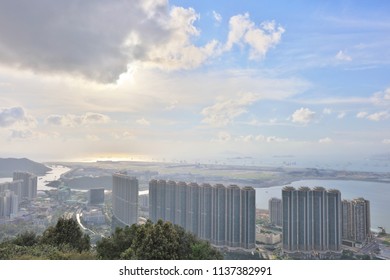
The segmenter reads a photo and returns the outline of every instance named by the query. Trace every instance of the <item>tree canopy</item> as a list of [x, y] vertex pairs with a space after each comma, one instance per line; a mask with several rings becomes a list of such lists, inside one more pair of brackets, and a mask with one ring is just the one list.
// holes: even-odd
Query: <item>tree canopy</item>
[[173, 260], [196, 259], [222, 259], [222, 255], [207, 242], [200, 240], [190, 233], [184, 231], [184, 229], [169, 222], [164, 222], [161, 220], [154, 224], [150, 220], [142, 225], [132, 225], [131, 227], [117, 228], [111, 236], [103, 239], [97, 243], [96, 249], [99, 258], [104, 259], [131, 259], [154, 260]]

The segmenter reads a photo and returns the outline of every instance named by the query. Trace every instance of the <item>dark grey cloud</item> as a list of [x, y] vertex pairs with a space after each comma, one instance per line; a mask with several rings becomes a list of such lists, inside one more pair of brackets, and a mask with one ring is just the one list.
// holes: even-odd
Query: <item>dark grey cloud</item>
[[0, 127], [7, 127], [12, 125], [18, 122], [24, 121], [26, 120], [26, 116], [24, 111], [23, 108], [19, 107], [14, 107], [12, 108], [6, 108], [0, 109]]
[[150, 48], [169, 39], [170, 31], [164, 24], [169, 16], [168, 3], [164, 0], [116, 0], [112, 1], [102, 0], [91, 1], [87, 0], [1, 0], [0, 5], [0, 63], [31, 70], [35, 72], [58, 73], [67, 73], [80, 76], [102, 82], [111, 82], [116, 80], [120, 74], [126, 71], [127, 64], [136, 60], [147, 60], [147, 53]]

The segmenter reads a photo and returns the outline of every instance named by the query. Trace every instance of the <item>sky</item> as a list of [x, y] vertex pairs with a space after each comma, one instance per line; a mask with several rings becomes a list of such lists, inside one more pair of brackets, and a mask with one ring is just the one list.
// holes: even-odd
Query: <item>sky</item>
[[210, 162], [230, 158], [286, 158], [298, 161], [305, 158], [340, 160], [359, 159], [390, 153], [390, 1], [325, 1], [233, 0], [199, 1], [133, 0], [104, 1], [2, 0], [0, 4], [0, 157], [26, 157], [39, 161], [70, 160], [118, 159]]

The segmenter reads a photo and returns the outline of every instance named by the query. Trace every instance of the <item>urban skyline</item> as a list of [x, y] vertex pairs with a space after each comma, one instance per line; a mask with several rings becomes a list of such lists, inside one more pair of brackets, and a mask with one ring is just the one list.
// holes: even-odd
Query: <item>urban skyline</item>
[[115, 159], [165, 160], [214, 160], [251, 157], [258, 160], [284, 157], [300, 163], [310, 157], [314, 163], [360, 162], [362, 166], [372, 157], [387, 161], [390, 150], [390, 84], [388, 76], [390, 62], [388, 33], [390, 4], [386, 1], [354, 2], [343, 0], [336, 3], [305, 1], [290, 3], [283, 1], [252, 1], [228, 2], [219, 0], [210, 2], [171, 0], [131, 1], [86, 3], [80, 0], [62, 1], [49, 6], [46, 1], [23, 1], [23, 9], [12, 1], [0, 2], [0, 154], [5, 157], [28, 157], [40, 161]]
[[190, 183], [159, 180], [151, 180], [149, 184], [149, 217], [152, 222], [156, 222], [160, 219], [171, 222], [180, 226], [200, 238], [208, 241], [215, 246], [222, 247], [251, 249], [255, 249], [255, 190], [251, 187], [245, 187], [241, 188], [235, 185], [231, 185], [227, 187], [221, 184], [211, 185], [206, 183], [199, 185], [196, 183]]

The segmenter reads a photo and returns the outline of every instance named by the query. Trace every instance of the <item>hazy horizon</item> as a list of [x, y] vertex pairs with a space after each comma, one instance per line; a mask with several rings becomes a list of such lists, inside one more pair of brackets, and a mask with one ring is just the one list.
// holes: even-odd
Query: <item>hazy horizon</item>
[[311, 162], [323, 165], [357, 163], [363, 168], [369, 159], [378, 155], [390, 156], [390, 83], [388, 75], [390, 66], [390, 18], [390, 4], [386, 1], [355, 2], [271, 1], [168, 1], [164, 0], [102, 1], [87, 2], [79, 0], [49, 2], [39, 0], [18, 2], [6, 1], [0, 3], [0, 157], [26, 157], [40, 162], [57, 161], [126, 159], [207, 162], [249, 157], [258, 162], [286, 161]]

